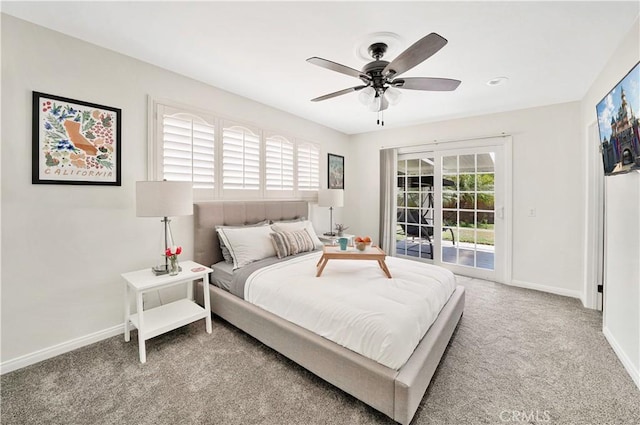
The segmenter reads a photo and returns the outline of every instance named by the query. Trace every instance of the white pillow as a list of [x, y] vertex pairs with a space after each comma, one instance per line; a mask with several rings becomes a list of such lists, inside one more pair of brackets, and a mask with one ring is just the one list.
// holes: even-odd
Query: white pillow
[[323, 243], [319, 239], [310, 220], [303, 220], [303, 221], [289, 222], [276, 222], [270, 227], [276, 232], [292, 232], [304, 229], [306, 229], [310, 236], [314, 244], [315, 249], [322, 249]]
[[219, 236], [227, 247], [232, 257], [234, 270], [250, 263], [256, 261], [269, 257], [275, 256], [276, 252], [271, 241], [270, 234], [272, 230], [270, 226], [256, 226], [258, 227], [226, 228], [221, 228], [217, 229]]
[[[218, 236], [219, 241], [219, 245], [225, 262], [230, 263], [228, 264], [233, 264], [233, 259], [230, 253], [223, 240]], [[271, 224], [270, 220], [265, 220], [254, 224], [250, 224], [242, 226], [227, 226], [219, 225], [215, 226], [216, 232], [221, 228], [239, 228], [248, 227], [263, 226], [267, 226]]]

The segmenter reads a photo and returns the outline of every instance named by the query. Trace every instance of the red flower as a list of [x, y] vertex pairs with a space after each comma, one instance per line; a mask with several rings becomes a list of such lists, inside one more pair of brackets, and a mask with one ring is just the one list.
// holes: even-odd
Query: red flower
[[179, 246], [173, 246], [171, 247], [166, 248], [165, 255], [169, 257], [176, 256], [182, 253], [182, 248]]

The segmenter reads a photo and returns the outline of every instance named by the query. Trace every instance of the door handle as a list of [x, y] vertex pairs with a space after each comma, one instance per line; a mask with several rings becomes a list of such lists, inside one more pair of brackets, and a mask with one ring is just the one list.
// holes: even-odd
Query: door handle
[[504, 219], [504, 207], [498, 207], [496, 212], [499, 219]]

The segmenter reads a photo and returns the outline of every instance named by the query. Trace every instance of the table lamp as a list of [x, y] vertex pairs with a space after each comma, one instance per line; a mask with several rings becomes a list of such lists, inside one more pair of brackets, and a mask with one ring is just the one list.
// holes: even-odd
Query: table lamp
[[330, 211], [330, 231], [323, 234], [326, 236], [336, 236], [336, 233], [333, 232], [333, 220], [332, 213], [334, 207], [343, 207], [344, 203], [344, 189], [320, 189], [318, 195], [318, 205], [321, 207], [329, 207]]
[[[174, 245], [170, 225], [169, 216], [184, 216], [193, 214], [193, 191], [192, 182], [164, 181], [140, 181], [136, 182], [136, 217], [162, 217], [161, 221], [164, 225], [164, 247], [163, 256], [166, 249]], [[165, 263], [152, 268], [153, 273], [157, 275], [167, 274], [169, 269], [168, 264], [168, 259], [165, 255]]]

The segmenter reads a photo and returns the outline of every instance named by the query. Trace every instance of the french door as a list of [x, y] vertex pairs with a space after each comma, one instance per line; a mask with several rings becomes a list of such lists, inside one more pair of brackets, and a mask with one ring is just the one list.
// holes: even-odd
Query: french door
[[456, 273], [497, 281], [505, 281], [510, 273], [510, 252], [506, 249], [510, 238], [510, 200], [507, 176], [510, 172], [503, 142], [495, 145], [403, 153], [399, 151], [397, 167], [396, 215], [396, 255], [433, 263], [450, 269]]

